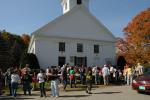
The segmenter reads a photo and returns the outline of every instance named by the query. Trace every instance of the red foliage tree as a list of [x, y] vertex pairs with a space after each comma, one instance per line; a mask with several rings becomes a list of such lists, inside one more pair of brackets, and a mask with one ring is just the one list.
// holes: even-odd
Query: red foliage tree
[[27, 34], [23, 34], [21, 37], [25, 45], [28, 46], [30, 41], [30, 36]]
[[149, 46], [150, 42], [150, 8], [148, 8], [148, 9], [140, 13], [135, 17], [132, 20], [127, 26], [128, 27], [125, 27], [123, 31], [125, 32], [125, 39], [124, 37], [125, 43], [124, 41], [123, 46], [125, 49], [124, 55], [127, 61], [127, 62], [135, 64], [135, 63], [139, 62], [144, 63], [146, 61], [150, 62], [150, 44]]

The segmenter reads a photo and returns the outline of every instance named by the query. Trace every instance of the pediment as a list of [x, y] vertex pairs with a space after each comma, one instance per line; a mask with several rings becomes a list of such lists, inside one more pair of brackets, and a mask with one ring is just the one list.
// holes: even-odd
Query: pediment
[[41, 28], [33, 33], [33, 34], [37, 34], [41, 36], [51, 36], [60, 37], [75, 38], [86, 39], [97, 40], [114, 41], [115, 41], [115, 38], [111, 32], [98, 20], [87, 10], [89, 9], [87, 9], [82, 6], [77, 6], [67, 13], [57, 18], [51, 22]]

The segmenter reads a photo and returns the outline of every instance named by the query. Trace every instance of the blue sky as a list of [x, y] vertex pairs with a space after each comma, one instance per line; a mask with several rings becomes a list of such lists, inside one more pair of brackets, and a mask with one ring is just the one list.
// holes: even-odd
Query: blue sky
[[[7, 31], [12, 32], [10, 33], [20, 34], [20, 35], [24, 33], [30, 34], [34, 31], [41, 27], [62, 14], [62, 9], [60, 4], [60, 0], [0, 0], [0, 30], [4, 29]], [[101, 21], [116, 37], [123, 37], [123, 33], [122, 31], [123, 29], [132, 19], [135, 16], [140, 12], [150, 7], [150, 0], [90, 0], [90, 9], [91, 13], [95, 15], [97, 19]]]

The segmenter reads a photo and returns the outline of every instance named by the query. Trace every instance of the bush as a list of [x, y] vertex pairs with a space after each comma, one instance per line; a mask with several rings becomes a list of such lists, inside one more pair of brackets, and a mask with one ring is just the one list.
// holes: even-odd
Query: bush
[[35, 54], [31, 53], [24, 53], [22, 56], [21, 60], [21, 64], [20, 67], [22, 68], [27, 64], [29, 64], [29, 67], [32, 69], [40, 69], [39, 63], [37, 58]]
[[142, 66], [144, 66], [144, 68], [150, 68], [150, 63], [146, 63]]

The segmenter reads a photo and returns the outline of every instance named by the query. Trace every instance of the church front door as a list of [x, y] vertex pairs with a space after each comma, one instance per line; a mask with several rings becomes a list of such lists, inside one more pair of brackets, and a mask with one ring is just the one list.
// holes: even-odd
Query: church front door
[[83, 66], [87, 66], [87, 57], [75, 57], [75, 62], [74, 60], [75, 65], [81, 67], [79, 66], [85, 65]]

